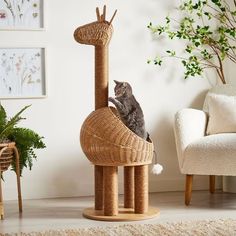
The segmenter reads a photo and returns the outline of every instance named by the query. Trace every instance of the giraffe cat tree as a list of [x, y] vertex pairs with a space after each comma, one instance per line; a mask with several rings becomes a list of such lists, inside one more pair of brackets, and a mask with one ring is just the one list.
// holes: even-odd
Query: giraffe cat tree
[[[113, 32], [112, 22], [117, 12], [116, 10], [110, 21], [106, 21], [106, 6], [104, 6], [102, 15], [100, 15], [99, 9], [96, 8], [97, 21], [85, 25], [77, 28], [74, 33], [74, 37], [77, 42], [95, 46], [95, 110], [86, 119], [81, 127], [80, 138], [81, 146], [88, 159], [94, 164], [95, 196], [95, 204], [94, 208], [85, 209], [83, 213], [84, 216], [91, 219], [111, 221], [140, 220], [154, 217], [159, 215], [159, 210], [148, 206], [148, 164], [152, 163], [153, 153], [153, 144], [151, 140], [147, 141], [139, 137], [126, 127], [120, 119], [115, 108], [108, 106], [108, 48]], [[124, 166], [124, 208], [118, 208], [118, 166]]]

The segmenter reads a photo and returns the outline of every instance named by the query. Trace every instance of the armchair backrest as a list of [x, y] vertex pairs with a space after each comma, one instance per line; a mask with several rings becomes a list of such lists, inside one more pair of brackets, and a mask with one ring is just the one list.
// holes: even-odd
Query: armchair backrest
[[203, 112], [204, 110], [207, 114], [209, 110], [208, 105], [208, 99], [210, 94], [220, 94], [228, 96], [236, 96], [236, 86], [228, 84], [223, 84], [225, 85], [218, 85], [210, 89], [207, 94], [205, 99], [203, 107]]

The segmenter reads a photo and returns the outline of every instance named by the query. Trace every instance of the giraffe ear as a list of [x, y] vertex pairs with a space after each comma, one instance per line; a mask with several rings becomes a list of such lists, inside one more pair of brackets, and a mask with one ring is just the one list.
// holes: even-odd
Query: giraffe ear
[[117, 85], [121, 83], [122, 82], [120, 82], [116, 80], [114, 80], [115, 84]]
[[99, 8], [97, 6], [96, 9], [97, 21], [100, 22], [101, 20], [101, 16], [99, 10]]
[[116, 9], [109, 23], [110, 26], [112, 22], [113, 21], [115, 16], [117, 12], [117, 11]]
[[102, 13], [103, 19], [104, 22], [106, 19], [106, 5], [104, 5], [103, 10], [103, 15]]

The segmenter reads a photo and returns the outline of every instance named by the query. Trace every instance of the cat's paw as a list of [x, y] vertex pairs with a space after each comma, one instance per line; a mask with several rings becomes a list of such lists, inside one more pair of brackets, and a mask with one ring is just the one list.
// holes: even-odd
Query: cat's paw
[[115, 101], [116, 100], [112, 97], [110, 97], [109, 96], [108, 101], [114, 103]]

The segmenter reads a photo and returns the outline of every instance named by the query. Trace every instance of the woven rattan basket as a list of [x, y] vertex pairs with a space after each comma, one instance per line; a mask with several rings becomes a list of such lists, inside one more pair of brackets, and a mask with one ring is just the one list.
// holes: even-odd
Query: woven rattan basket
[[9, 143], [1, 143], [0, 146], [0, 172], [6, 171], [8, 169], [12, 162], [14, 155], [14, 151], [12, 147], [16, 146], [15, 145], [15, 143], [13, 142]]
[[123, 123], [120, 119], [115, 108], [111, 107], [106, 107], [97, 110], [93, 112], [87, 117], [82, 126], [80, 134], [80, 140], [82, 148], [84, 152], [87, 157], [92, 163], [96, 165], [109, 166], [130, 166], [150, 164], [152, 162], [153, 152], [153, 145], [152, 140], [146, 141], [138, 136], [129, 129]]

